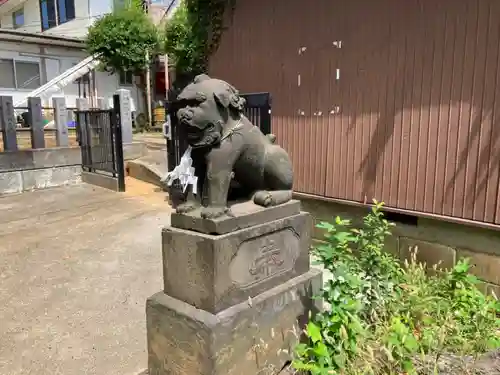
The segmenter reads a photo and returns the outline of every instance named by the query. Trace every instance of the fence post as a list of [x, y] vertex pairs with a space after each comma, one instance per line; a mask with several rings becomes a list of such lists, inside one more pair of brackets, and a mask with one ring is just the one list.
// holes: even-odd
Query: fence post
[[1, 130], [4, 148], [4, 151], [18, 151], [16, 132], [16, 123], [14, 115], [13, 100], [11, 96], [0, 96], [0, 128]]
[[44, 128], [42, 112], [42, 105], [40, 97], [28, 97], [28, 110], [29, 116], [31, 120], [31, 129], [30, 127], [31, 135], [31, 144], [33, 149], [45, 148]]
[[67, 125], [68, 115], [66, 107], [65, 98], [61, 97], [54, 97], [52, 100], [54, 111], [54, 119], [56, 131], [56, 143], [58, 147], [68, 147], [69, 145], [68, 127]]
[[[86, 127], [82, 126], [85, 122], [87, 119], [85, 115], [81, 113], [77, 113], [76, 120], [76, 135], [77, 133], [76, 139], [80, 146], [82, 145], [82, 142], [86, 134], [84, 134], [86, 131]], [[89, 109], [89, 102], [87, 98], [78, 98], [77, 97], [76, 102], [77, 111], [88, 111]]]
[[78, 111], [85, 111], [89, 110], [89, 100], [86, 98], [77, 98], [76, 100], [76, 104]]
[[108, 102], [103, 98], [97, 98], [97, 104], [98, 108], [102, 110], [106, 110], [109, 109]]
[[113, 97], [113, 110], [111, 118], [112, 124], [112, 132], [114, 132], [115, 149], [116, 159], [115, 159], [118, 181], [118, 192], [125, 192], [125, 174], [123, 146], [123, 136], [122, 131], [123, 127], [121, 126], [122, 120], [121, 115], [120, 104], [121, 98], [119, 94], [115, 94]]
[[[132, 119], [131, 102], [131, 98], [130, 91], [125, 89], [120, 89], [115, 92], [119, 97], [119, 108], [114, 108], [119, 111], [121, 126], [121, 130], [123, 143], [131, 143], [133, 139]], [[116, 103], [115, 97], [113, 102]]]

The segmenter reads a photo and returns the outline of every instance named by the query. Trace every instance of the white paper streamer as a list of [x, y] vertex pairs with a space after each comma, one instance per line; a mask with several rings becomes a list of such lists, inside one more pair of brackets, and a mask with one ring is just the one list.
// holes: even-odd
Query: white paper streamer
[[198, 179], [195, 175], [195, 170], [192, 166], [192, 162], [191, 153], [192, 148], [189, 146], [181, 158], [179, 165], [175, 167], [173, 171], [167, 173], [166, 175], [162, 180], [162, 182], [167, 184], [167, 186], [171, 186], [174, 181], [178, 179], [179, 180], [184, 192], [187, 190], [188, 185], [192, 185], [192, 190], [193, 194], [197, 195], [197, 181]]

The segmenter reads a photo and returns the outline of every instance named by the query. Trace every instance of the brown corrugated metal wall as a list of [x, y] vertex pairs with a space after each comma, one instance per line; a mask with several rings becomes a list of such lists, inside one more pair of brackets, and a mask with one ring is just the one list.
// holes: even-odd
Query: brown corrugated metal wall
[[499, 176], [500, 144], [500, 53], [500, 0], [238, 0], [229, 28], [223, 36], [220, 48], [211, 61], [211, 73], [232, 83], [243, 92], [270, 91], [273, 97], [273, 131], [292, 157], [296, 175], [295, 191], [316, 195], [362, 202], [377, 198], [391, 207], [500, 224]]

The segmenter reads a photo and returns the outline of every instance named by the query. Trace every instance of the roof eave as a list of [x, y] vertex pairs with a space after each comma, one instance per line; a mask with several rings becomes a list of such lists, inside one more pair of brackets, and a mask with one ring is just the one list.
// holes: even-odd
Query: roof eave
[[85, 43], [83, 39], [68, 37], [50, 35], [39, 33], [32, 33], [14, 30], [0, 29], [0, 41], [15, 42], [20, 42], [38, 45], [50, 46], [55, 47], [64, 47], [69, 48], [82, 49], [85, 47]]

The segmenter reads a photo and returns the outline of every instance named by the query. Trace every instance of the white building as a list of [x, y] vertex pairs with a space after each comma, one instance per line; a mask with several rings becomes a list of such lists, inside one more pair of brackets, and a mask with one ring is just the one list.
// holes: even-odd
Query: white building
[[[13, 97], [14, 104], [23, 102], [29, 93], [54, 79], [86, 58], [88, 54], [84, 51], [83, 39], [86, 35], [88, 27], [99, 17], [113, 10], [113, 0], [0, 0], [0, 95], [8, 95]], [[40, 94], [45, 105], [49, 105], [51, 96], [65, 96], [68, 108], [76, 106], [76, 98], [84, 96], [91, 99], [104, 98], [110, 101], [116, 89], [125, 88], [131, 91], [133, 111], [144, 112], [144, 96], [133, 82], [133, 78], [92, 71], [80, 79], [80, 84], [74, 82], [62, 85], [61, 89], [57, 88], [46, 95]]]

